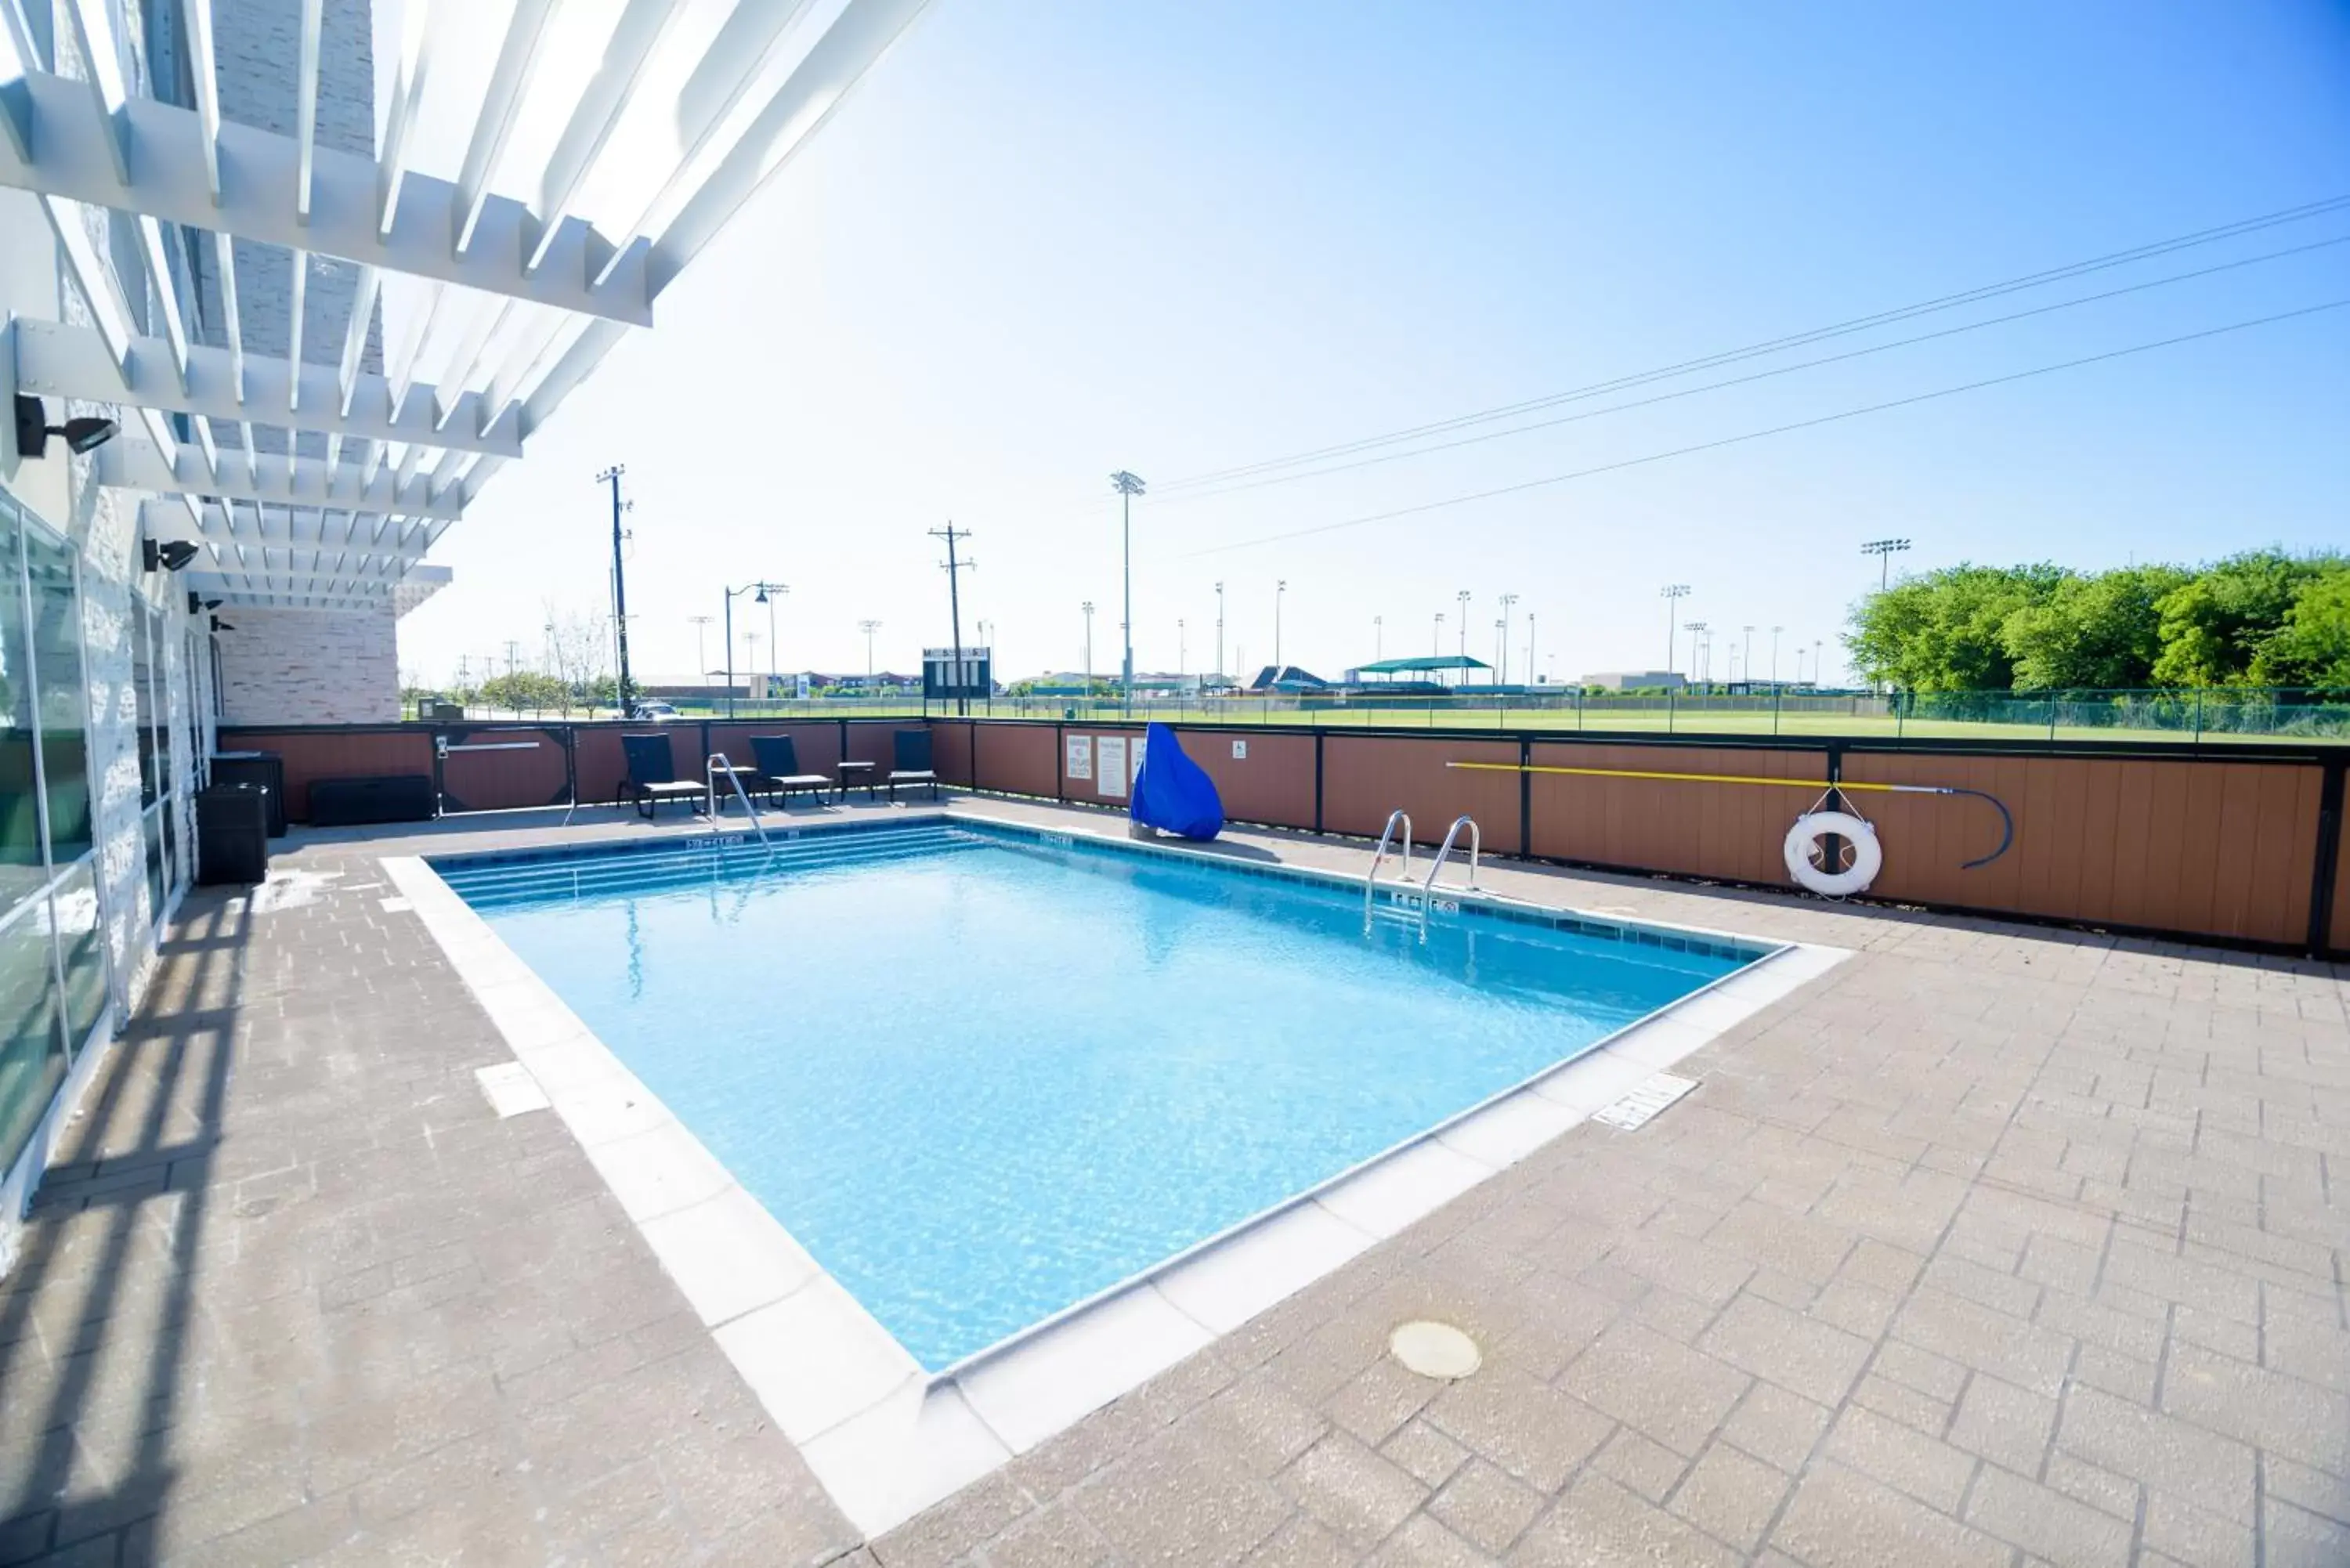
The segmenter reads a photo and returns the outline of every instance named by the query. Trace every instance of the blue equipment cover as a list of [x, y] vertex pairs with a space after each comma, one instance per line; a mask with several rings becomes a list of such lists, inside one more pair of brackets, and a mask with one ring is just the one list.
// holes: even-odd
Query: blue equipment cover
[[1223, 816], [1220, 795], [1211, 777], [1183, 753], [1172, 729], [1156, 722], [1148, 727], [1143, 764], [1133, 788], [1129, 815], [1134, 821], [1193, 840], [1213, 840], [1222, 830]]

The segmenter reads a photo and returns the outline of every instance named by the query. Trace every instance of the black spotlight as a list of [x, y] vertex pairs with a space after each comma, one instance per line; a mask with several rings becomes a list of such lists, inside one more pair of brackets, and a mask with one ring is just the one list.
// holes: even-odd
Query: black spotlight
[[233, 632], [235, 628], [214, 615], [210, 618], [210, 629], [213, 632]]
[[72, 418], [61, 426], [48, 426], [43, 403], [37, 397], [17, 393], [14, 408], [16, 443], [20, 455], [30, 460], [44, 457], [49, 435], [64, 436], [68, 451], [77, 455], [88, 453], [113, 438], [120, 429], [114, 420], [92, 416]]
[[219, 598], [204, 599], [197, 590], [190, 589], [187, 596], [188, 613], [192, 616], [219, 607], [224, 601]]
[[151, 538], [143, 541], [142, 559], [144, 571], [148, 572], [182, 570], [195, 559], [199, 552], [196, 544], [182, 540], [172, 540], [160, 543]]

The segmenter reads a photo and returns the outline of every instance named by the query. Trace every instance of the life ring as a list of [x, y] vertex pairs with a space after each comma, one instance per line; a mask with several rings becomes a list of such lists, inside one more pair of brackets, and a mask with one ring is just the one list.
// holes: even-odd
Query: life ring
[[[1784, 838], [1783, 856], [1790, 876], [1801, 886], [1822, 896], [1839, 898], [1865, 891], [1883, 867], [1883, 852], [1873, 828], [1865, 819], [1843, 811], [1819, 811], [1798, 816]], [[1820, 840], [1832, 836], [1841, 838], [1851, 846], [1851, 863], [1840, 870], [1832, 871], [1814, 862], [1813, 856], [1823, 849]]]

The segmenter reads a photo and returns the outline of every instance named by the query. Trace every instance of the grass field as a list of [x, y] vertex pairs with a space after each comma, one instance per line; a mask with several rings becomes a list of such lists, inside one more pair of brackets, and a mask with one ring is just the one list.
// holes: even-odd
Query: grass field
[[[2350, 742], [2350, 704], [2196, 703], [2177, 698], [2144, 701], [1998, 699], [1969, 702], [1981, 716], [1914, 711], [1879, 697], [1712, 697], [1671, 702], [1657, 698], [1589, 698], [1581, 702], [1493, 703], [1415, 700], [1302, 705], [1293, 699], [1236, 698], [1180, 702], [1139, 701], [1128, 711], [1112, 702], [999, 699], [968, 705], [972, 716], [1118, 723], [1155, 721], [1192, 724], [1618, 732], [1690, 735], [1951, 739], [2018, 742], [2076, 740], [2169, 744]], [[917, 701], [810, 701], [776, 704], [737, 704], [733, 721], [919, 718], [924, 711]], [[475, 720], [526, 722], [556, 716], [474, 711]], [[723, 711], [685, 711], [683, 721], [728, 719]], [[932, 716], [951, 715], [951, 704], [932, 704]], [[607, 722], [618, 715], [605, 710], [591, 716]]]

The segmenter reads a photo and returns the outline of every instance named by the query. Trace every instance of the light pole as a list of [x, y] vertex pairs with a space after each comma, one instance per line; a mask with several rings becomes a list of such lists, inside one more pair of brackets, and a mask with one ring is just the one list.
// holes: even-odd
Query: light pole
[[1743, 649], [1742, 661], [1747, 682], [1751, 688], [1752, 680], [1752, 644], [1755, 628], [1752, 625], [1744, 625], [1743, 629]]
[[695, 626], [697, 639], [697, 673], [702, 677], [699, 683], [706, 688], [709, 670], [706, 660], [705, 631], [707, 627], [714, 619], [705, 615], [695, 615], [688, 618], [690, 622]]
[[1659, 594], [1668, 603], [1668, 650], [1667, 673], [1673, 672], [1674, 650], [1674, 613], [1675, 602], [1691, 593], [1690, 586], [1685, 584], [1673, 584], [1663, 587]]
[[778, 674], [779, 641], [776, 636], [775, 599], [789, 592], [785, 585], [772, 585], [768, 602], [770, 626], [768, 637], [770, 689], [768, 694], [771, 701], [774, 697], [775, 681]]
[[1440, 632], [1446, 618], [1444, 612], [1440, 611], [1434, 613], [1431, 646], [1431, 658], [1440, 654]]
[[1821, 661], [1822, 640], [1816, 639], [1812, 648], [1814, 651], [1813, 666], [1814, 671], [1813, 679], [1815, 688], [1822, 683], [1824, 677], [1824, 668]]
[[1770, 629], [1773, 639], [1771, 659], [1771, 683], [1775, 690], [1777, 684], [1776, 665], [1780, 635], [1785, 628], [1782, 626], [1773, 625]]
[[879, 619], [861, 619], [858, 624], [868, 640], [868, 683], [866, 691], [868, 700], [873, 696], [875, 690], [875, 669], [873, 641], [874, 635], [882, 623]]
[[1093, 663], [1091, 622], [1095, 608], [1093, 601], [1084, 601], [1081, 606], [1085, 619], [1084, 653], [1085, 671], [1085, 695], [1089, 701], [1092, 696]]
[[1682, 628], [1692, 634], [1692, 675], [1701, 688], [1708, 683], [1705, 670], [1705, 659], [1703, 636], [1709, 630], [1708, 623], [1701, 621], [1683, 623]]
[[1228, 673], [1224, 668], [1224, 639], [1225, 625], [1224, 604], [1225, 584], [1220, 579], [1214, 586], [1217, 600], [1216, 636], [1216, 667], [1211, 673], [1220, 682], [1223, 681]]
[[1124, 558], [1123, 676], [1123, 699], [1125, 707], [1130, 711], [1133, 692], [1133, 660], [1131, 642], [1131, 584], [1130, 503], [1132, 495], [1145, 492], [1145, 482], [1128, 471], [1120, 470], [1109, 476], [1115, 491], [1121, 495], [1122, 535]]
[[1187, 638], [1186, 622], [1182, 618], [1179, 618], [1177, 623], [1179, 634], [1179, 650], [1178, 666], [1179, 686], [1181, 678], [1184, 674], [1187, 659]]
[[1274, 679], [1278, 682], [1283, 663], [1282, 657], [1282, 608], [1286, 587], [1285, 579], [1276, 581], [1276, 593], [1274, 637], [1274, 666], [1275, 673]]
[[1513, 607], [1520, 597], [1513, 593], [1505, 593], [1499, 597], [1502, 610], [1501, 626], [1503, 633], [1498, 663], [1500, 684], [1507, 685], [1508, 626]]
[[732, 609], [733, 598], [745, 594], [757, 594], [754, 603], [771, 604], [769, 593], [785, 591], [785, 585], [759, 581], [736, 588], [723, 589], [727, 712], [730, 719], [734, 716], [735, 703], [733, 682], [733, 640], [732, 631]]
[[1498, 618], [1493, 624], [1497, 634], [1497, 656], [1494, 664], [1497, 684], [1505, 684], [1507, 621]]
[[1528, 612], [1528, 643], [1526, 656], [1526, 666], [1529, 683], [1539, 683], [1538, 667], [1535, 661], [1535, 612]]
[[1375, 615], [1373, 619], [1375, 640], [1375, 662], [1383, 661], [1383, 617]]
[[[1468, 607], [1471, 596], [1470, 590], [1459, 590], [1455, 597], [1460, 607], [1458, 621], [1459, 646], [1460, 657], [1465, 661], [1465, 644], [1468, 618]], [[1465, 663], [1461, 676], [1465, 681]]]
[[1863, 556], [1877, 556], [1880, 561], [1880, 594], [1889, 587], [1889, 559], [1892, 555], [1909, 551], [1912, 542], [1907, 537], [1880, 539], [1865, 542], [1861, 546]]

